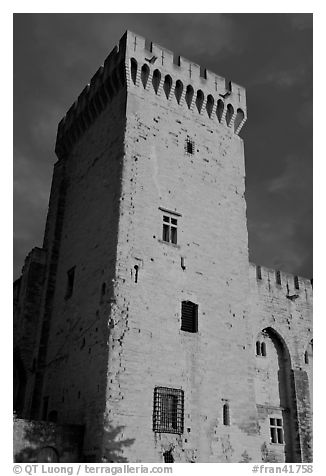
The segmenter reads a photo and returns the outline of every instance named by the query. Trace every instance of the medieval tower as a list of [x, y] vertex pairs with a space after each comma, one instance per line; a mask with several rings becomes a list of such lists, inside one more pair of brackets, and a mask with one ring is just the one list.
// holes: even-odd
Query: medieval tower
[[244, 145], [239, 133], [247, 118], [245, 89], [179, 56], [128, 31], [121, 39], [59, 124], [56, 147], [58, 161], [55, 165], [43, 246], [32, 250], [25, 262], [22, 276], [15, 284], [15, 408], [22, 418], [84, 426], [83, 460], [99, 461], [109, 451], [107, 435], [112, 433], [126, 462], [255, 462], [264, 461], [311, 462], [312, 336], [312, 285], [310, 280], [249, 263], [246, 215]]

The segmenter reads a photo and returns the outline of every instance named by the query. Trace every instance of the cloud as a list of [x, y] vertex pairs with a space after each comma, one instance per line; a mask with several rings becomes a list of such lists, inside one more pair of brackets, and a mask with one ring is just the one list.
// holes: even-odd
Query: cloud
[[277, 176], [270, 180], [267, 186], [267, 192], [274, 194], [288, 194], [290, 189], [292, 193], [302, 193], [306, 194], [311, 193], [312, 173], [311, 163], [305, 160], [299, 155], [289, 155], [284, 159], [285, 166], [281, 173]]

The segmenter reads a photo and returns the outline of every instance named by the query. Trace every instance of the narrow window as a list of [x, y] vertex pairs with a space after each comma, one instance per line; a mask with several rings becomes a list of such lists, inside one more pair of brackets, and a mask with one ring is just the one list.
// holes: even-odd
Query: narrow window
[[132, 57], [130, 61], [131, 69], [131, 77], [134, 84], [136, 84], [137, 68], [137, 61], [133, 58]]
[[72, 296], [73, 292], [74, 283], [75, 273], [75, 266], [67, 271], [67, 280], [66, 293], [65, 298], [68, 299]]
[[174, 463], [174, 459], [172, 454], [172, 450], [169, 450], [163, 453], [164, 460], [164, 463]]
[[177, 244], [177, 218], [174, 217], [166, 214], [164, 214], [163, 217], [163, 225], [162, 240], [169, 243], [176, 244]]
[[138, 276], [139, 266], [137, 265], [134, 266], [135, 272], [134, 282], [137, 283], [138, 281]]
[[305, 364], [309, 364], [309, 356], [308, 351], [305, 351], [304, 358]]
[[223, 405], [223, 425], [226, 426], [230, 426], [230, 410], [228, 402]]
[[261, 266], [257, 265], [256, 268], [256, 278], [257, 280], [261, 280], [262, 278], [261, 270]]
[[49, 396], [47, 396], [43, 398], [43, 402], [42, 415], [42, 420], [45, 421], [47, 420], [48, 409], [49, 401]]
[[222, 100], [220, 98], [217, 103], [216, 114], [219, 121], [220, 123], [222, 118], [224, 109], [224, 104]]
[[277, 285], [281, 285], [281, 274], [279, 270], [277, 270], [276, 273], [276, 283]]
[[149, 71], [149, 67], [145, 64], [142, 66], [141, 73], [141, 79], [144, 89], [146, 88], [147, 83], [149, 75], [150, 69]]
[[153, 74], [152, 81], [153, 86], [156, 94], [157, 94], [159, 87], [161, 78], [161, 74], [159, 70], [157, 69], [156, 69]]
[[186, 90], [185, 99], [186, 102], [189, 109], [191, 108], [192, 101], [194, 93], [194, 91], [191, 85], [188, 85]]
[[175, 92], [174, 90], [177, 101], [179, 105], [181, 99], [183, 88], [183, 83], [179, 80], [176, 81]]
[[299, 290], [300, 289], [299, 285], [299, 281], [298, 276], [294, 276], [294, 285], [295, 289]]
[[261, 345], [261, 355], [265, 357], [266, 357], [267, 353], [266, 352], [266, 344], [264, 341]]
[[201, 112], [204, 100], [204, 95], [202, 91], [200, 90], [198, 90], [197, 93], [196, 102], [196, 106], [198, 110], [199, 114]]
[[261, 355], [261, 344], [258, 340], [256, 343], [256, 355], [259, 356]]
[[227, 107], [226, 118], [226, 122], [228, 126], [229, 126], [234, 113], [234, 109], [232, 105], [230, 104], [228, 104]]
[[212, 113], [214, 105], [214, 99], [212, 95], [208, 95], [207, 99], [206, 108], [207, 113], [210, 118], [211, 118]]
[[182, 302], [181, 311], [181, 330], [184, 331], [194, 333], [198, 332], [198, 305], [189, 301], [184, 301]]
[[273, 443], [282, 444], [284, 443], [283, 428], [283, 423], [281, 418], [270, 418], [270, 442]]
[[184, 405], [184, 394], [183, 390], [164, 387], [155, 387], [154, 392], [153, 419], [153, 432], [183, 434]]
[[167, 99], [169, 99], [169, 97], [172, 85], [172, 80], [171, 76], [167, 75], [166, 75], [164, 80], [163, 89], [165, 93]]

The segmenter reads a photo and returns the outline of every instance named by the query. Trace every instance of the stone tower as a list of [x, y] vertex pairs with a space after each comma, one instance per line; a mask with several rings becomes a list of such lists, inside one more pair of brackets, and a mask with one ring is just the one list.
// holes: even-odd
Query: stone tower
[[43, 247], [33, 253], [42, 269], [43, 283], [35, 309], [34, 355], [28, 354], [33, 370], [26, 379], [21, 415], [26, 418], [55, 420], [60, 423], [85, 425], [84, 459], [100, 461], [104, 454], [109, 461], [172, 462], [309, 461], [310, 455], [311, 315], [311, 284], [308, 280], [249, 265], [246, 217], [244, 147], [239, 133], [247, 118], [245, 89], [240, 87], [157, 45], [148, 43], [140, 36], [127, 31], [58, 126], [56, 152], [59, 160], [55, 166]]

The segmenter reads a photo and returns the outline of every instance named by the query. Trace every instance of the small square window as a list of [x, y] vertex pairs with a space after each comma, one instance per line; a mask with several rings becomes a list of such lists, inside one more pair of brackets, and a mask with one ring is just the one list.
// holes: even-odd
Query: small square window
[[184, 405], [184, 390], [164, 387], [155, 387], [154, 392], [153, 424], [153, 432], [168, 433], [183, 434]]
[[184, 331], [194, 333], [198, 332], [198, 305], [189, 301], [184, 301], [182, 302], [181, 311], [181, 330]]
[[280, 418], [270, 418], [270, 441], [271, 443], [284, 444], [283, 423], [282, 419]]

